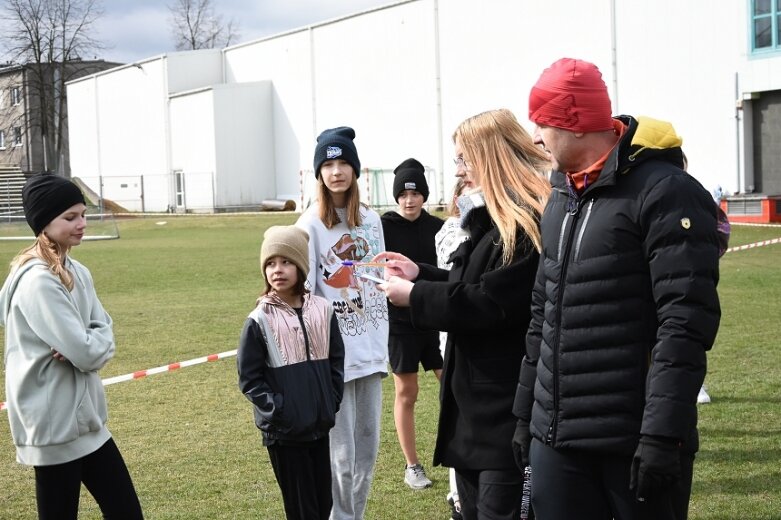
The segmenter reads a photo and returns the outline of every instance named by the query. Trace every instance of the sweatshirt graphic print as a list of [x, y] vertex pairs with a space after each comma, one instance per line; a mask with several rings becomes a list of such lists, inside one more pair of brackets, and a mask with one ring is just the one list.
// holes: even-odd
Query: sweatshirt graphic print
[[[302, 215], [297, 224], [309, 233], [310, 272], [307, 280], [311, 290], [331, 302], [345, 345], [345, 381], [379, 372], [385, 373], [387, 369], [388, 309], [385, 295], [374, 282], [358, 277], [361, 272], [381, 278], [383, 274], [379, 268], [348, 265], [344, 262], [367, 262], [385, 249], [383, 232], [378, 214], [367, 208], [362, 208], [363, 224], [353, 228], [340, 224], [328, 230], [318, 218], [317, 207], [313, 205]], [[337, 210], [342, 222], [347, 220], [342, 210]]]

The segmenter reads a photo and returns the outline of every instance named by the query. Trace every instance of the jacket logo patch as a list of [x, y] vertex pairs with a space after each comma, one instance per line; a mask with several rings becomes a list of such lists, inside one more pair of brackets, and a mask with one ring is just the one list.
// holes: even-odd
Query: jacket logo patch
[[680, 221], [682, 227], [687, 230], [691, 227], [691, 222], [689, 218], [682, 218]]
[[327, 159], [331, 159], [342, 156], [342, 150], [340, 147], [334, 146], [329, 146], [326, 150], [326, 155]]

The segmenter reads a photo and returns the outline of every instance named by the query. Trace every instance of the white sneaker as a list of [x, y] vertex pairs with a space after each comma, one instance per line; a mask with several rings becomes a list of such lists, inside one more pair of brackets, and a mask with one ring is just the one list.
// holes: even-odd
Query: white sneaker
[[697, 403], [700, 404], [707, 404], [711, 403], [711, 399], [709, 395], [706, 390], [706, 386], [702, 385], [697, 397]]
[[419, 464], [410, 465], [406, 466], [404, 481], [409, 487], [416, 490], [428, 488], [432, 486], [432, 481], [426, 476], [425, 471], [422, 465], [418, 463]]

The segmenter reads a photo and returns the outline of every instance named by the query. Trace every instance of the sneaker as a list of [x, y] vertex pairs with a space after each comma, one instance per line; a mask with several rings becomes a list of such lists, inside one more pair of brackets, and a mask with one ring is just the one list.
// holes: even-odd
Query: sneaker
[[461, 512], [460, 503], [457, 495], [452, 495], [448, 494], [447, 501], [451, 508], [451, 520], [463, 520]]
[[425, 471], [422, 465], [418, 463], [419, 464], [410, 465], [406, 466], [404, 481], [410, 488], [418, 490], [419, 489], [424, 489], [432, 486], [432, 481], [426, 477]]
[[706, 404], [711, 403], [711, 399], [709, 395], [706, 390], [706, 387], [703, 385], [700, 390], [697, 397], [697, 403], [700, 404]]

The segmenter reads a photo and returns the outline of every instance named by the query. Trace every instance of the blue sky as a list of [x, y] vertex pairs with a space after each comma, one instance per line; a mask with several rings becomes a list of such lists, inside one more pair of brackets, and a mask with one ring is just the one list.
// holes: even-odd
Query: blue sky
[[[173, 2], [164, 0], [103, 0], [102, 5], [104, 12], [97, 27], [97, 37], [108, 47], [96, 57], [107, 60], [127, 63], [174, 50], [169, 23], [170, 13], [166, 5]], [[239, 23], [240, 43], [382, 5], [393, 4], [395, 0], [212, 0], [216, 11], [223, 15], [224, 19], [235, 18]]]

